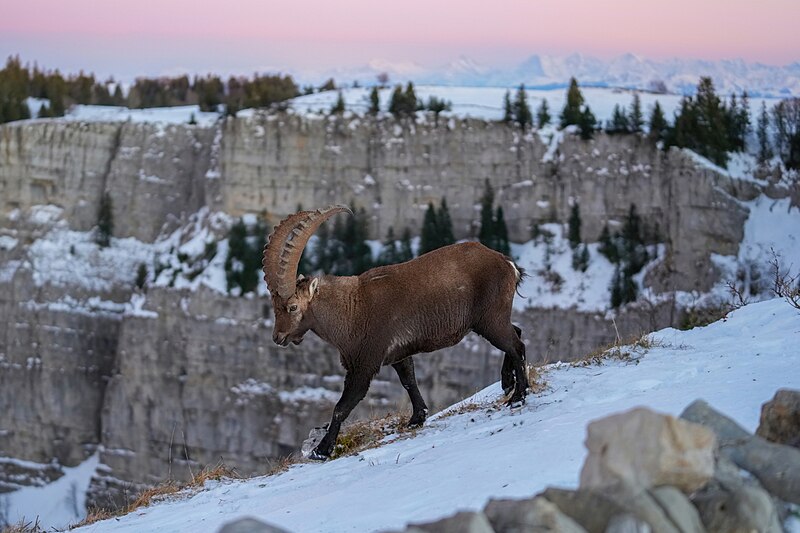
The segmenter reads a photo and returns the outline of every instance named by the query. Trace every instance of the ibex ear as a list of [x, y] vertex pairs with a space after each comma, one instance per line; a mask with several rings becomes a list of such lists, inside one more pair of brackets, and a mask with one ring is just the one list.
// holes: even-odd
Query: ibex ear
[[319, 289], [318, 285], [319, 283], [319, 278], [317, 277], [313, 277], [309, 285], [309, 296], [313, 298], [313, 296], [317, 293]]

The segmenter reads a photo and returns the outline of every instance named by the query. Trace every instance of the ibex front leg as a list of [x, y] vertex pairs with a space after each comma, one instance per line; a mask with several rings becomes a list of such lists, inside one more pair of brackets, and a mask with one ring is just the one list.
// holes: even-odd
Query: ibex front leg
[[333, 415], [326, 434], [309, 456], [311, 459], [323, 461], [329, 458], [335, 445], [342, 424], [347, 418], [353, 409], [367, 394], [373, 373], [367, 373], [348, 371], [345, 377], [343, 394], [333, 410]]

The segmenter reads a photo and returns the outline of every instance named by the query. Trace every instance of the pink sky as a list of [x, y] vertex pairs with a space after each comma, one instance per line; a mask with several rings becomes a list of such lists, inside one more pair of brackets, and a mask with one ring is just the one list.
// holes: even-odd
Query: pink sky
[[70, 71], [81, 68], [108, 75], [160, 74], [181, 71], [249, 72], [253, 70], [309, 70], [362, 65], [372, 60], [407, 61], [433, 67], [464, 54], [490, 66], [505, 66], [519, 62], [531, 54], [564, 54], [578, 52], [603, 58], [628, 52], [656, 59], [679, 57], [712, 59], [735, 58], [780, 65], [800, 60], [800, 0], [661, 0], [657, 2], [646, 0], [531, 0], [461, 1], [405, 0], [395, 3], [354, 0], [307, 0], [300, 2], [261, 0], [232, 0], [225, 2], [202, 0], [40, 0], [8, 1], [3, 5], [0, 21], [0, 55], [19, 53], [24, 59]]

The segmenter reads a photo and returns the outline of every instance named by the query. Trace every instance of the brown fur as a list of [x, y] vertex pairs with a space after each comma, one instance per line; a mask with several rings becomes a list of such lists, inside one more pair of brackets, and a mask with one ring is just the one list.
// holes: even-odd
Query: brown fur
[[519, 329], [511, 323], [512, 300], [523, 273], [509, 258], [478, 243], [470, 242], [443, 247], [402, 264], [374, 268], [358, 276], [345, 277], [331, 276], [297, 279], [295, 294], [286, 299], [273, 292], [272, 298], [276, 317], [273, 338], [277, 344], [299, 343], [309, 330], [338, 349], [346, 372], [344, 393], [336, 408], [327, 434], [315, 451], [316, 459], [330, 456], [341, 423], [366, 394], [371, 380], [383, 365], [393, 365], [410, 396], [414, 411], [411, 421], [415, 425], [424, 422], [427, 410], [417, 387], [411, 356], [456, 345], [469, 331], [475, 331], [506, 354], [501, 376], [504, 388], [515, 391], [509, 403], [523, 401], [528, 388], [525, 372], [525, 348], [519, 335]]

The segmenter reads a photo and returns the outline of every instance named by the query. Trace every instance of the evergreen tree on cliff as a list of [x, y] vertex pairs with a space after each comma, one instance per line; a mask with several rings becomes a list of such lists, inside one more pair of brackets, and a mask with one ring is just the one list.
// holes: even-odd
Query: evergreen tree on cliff
[[669, 127], [661, 107], [658, 101], [656, 101], [653, 108], [649, 119], [648, 128], [649, 130], [648, 137], [653, 144], [664, 140], [667, 134]]
[[532, 114], [529, 106], [527, 102], [527, 94], [525, 90], [524, 84], [521, 84], [518, 89], [513, 106], [515, 113], [515, 119], [519, 125], [523, 128], [523, 130], [532, 125]]
[[571, 125], [577, 125], [581, 123], [582, 107], [584, 103], [584, 99], [578, 85], [577, 80], [573, 77], [570, 81], [570, 85], [568, 89], [566, 102], [561, 114], [561, 128]]
[[494, 248], [495, 246], [494, 224], [493, 215], [494, 191], [488, 179], [486, 179], [484, 192], [481, 199], [481, 213], [480, 211], [481, 223], [479, 233], [479, 241], [487, 247]]
[[507, 89], [504, 96], [503, 109], [503, 122], [509, 125], [512, 121], [514, 116], [510, 97], [510, 93]]
[[548, 103], [546, 99], [542, 99], [542, 101], [537, 111], [537, 127], [542, 128], [550, 123], [552, 118], [550, 114], [549, 109]]
[[108, 247], [110, 244], [110, 239], [113, 233], [113, 209], [111, 197], [108, 192], [105, 192], [101, 199], [98, 213], [97, 226], [97, 232], [95, 238], [95, 242], [102, 247]]
[[498, 206], [496, 212], [494, 219], [494, 240], [495, 244], [494, 249], [510, 257], [510, 245], [508, 237], [507, 225], [504, 219], [504, 214], [502, 206]]
[[380, 110], [380, 99], [379, 92], [377, 87], [373, 87], [370, 93], [370, 101], [369, 114], [373, 115], [377, 115]]
[[432, 202], [430, 202], [424, 216], [421, 234], [420, 247], [420, 255], [436, 249], [440, 247], [440, 241], [438, 233], [438, 225], [437, 221], [436, 210]]
[[634, 94], [628, 121], [630, 130], [635, 133], [641, 133], [644, 122], [639, 93], [634, 93]]
[[756, 130], [758, 145], [758, 160], [761, 165], [765, 164], [768, 160], [772, 158], [772, 153], [769, 136], [769, 117], [766, 106], [766, 102], [762, 101], [761, 111], [759, 117]]

